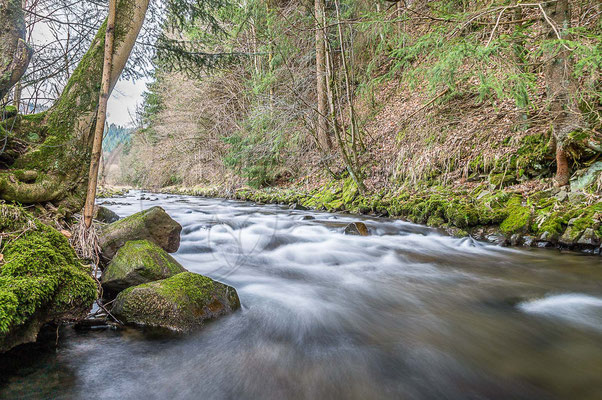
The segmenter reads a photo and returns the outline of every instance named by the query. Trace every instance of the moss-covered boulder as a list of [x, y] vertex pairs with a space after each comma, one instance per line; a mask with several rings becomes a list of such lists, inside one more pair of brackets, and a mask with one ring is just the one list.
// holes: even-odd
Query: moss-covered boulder
[[199, 328], [207, 321], [230, 313], [240, 307], [240, 303], [236, 290], [231, 287], [215, 281], [207, 277], [189, 272], [184, 272], [167, 279], [132, 287], [121, 292], [117, 297], [111, 312], [124, 323], [145, 327], [166, 329], [180, 333], [188, 333]]
[[165, 279], [185, 271], [181, 265], [163, 249], [155, 244], [147, 240], [141, 240], [128, 242], [118, 250], [116, 254], [103, 272], [101, 280], [102, 285], [108, 295], [115, 294], [130, 287], [154, 281]]
[[109, 223], [109, 224], [117, 221], [120, 219], [119, 215], [107, 208], [102, 206], [95, 206], [94, 213], [94, 219], [95, 219], [100, 222], [105, 223]]
[[55, 229], [41, 223], [18, 207], [0, 204], [0, 231], [4, 234], [0, 250], [1, 257], [0, 266], [0, 352], [6, 351], [17, 345], [35, 341], [39, 330], [45, 323], [79, 319], [85, 317], [97, 295], [96, 284], [92, 278], [90, 269], [80, 263], [66, 238]]
[[183, 227], [170, 217], [162, 207], [153, 207], [144, 211], [135, 214], [106, 226], [101, 230], [99, 242], [101, 249], [101, 253], [106, 260], [111, 260], [119, 249], [128, 241], [137, 240], [148, 240], [156, 244], [168, 252], [172, 253], [178, 250], [180, 243], [180, 234]]

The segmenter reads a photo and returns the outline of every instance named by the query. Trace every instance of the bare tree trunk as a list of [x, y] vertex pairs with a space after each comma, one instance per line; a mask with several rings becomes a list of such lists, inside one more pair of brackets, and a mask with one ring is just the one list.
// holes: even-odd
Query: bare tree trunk
[[[548, 56], [549, 60], [544, 70], [547, 88], [547, 94], [550, 105], [550, 110], [553, 122], [552, 127], [556, 150], [557, 169], [556, 174], [556, 185], [563, 186], [569, 183], [570, 173], [567, 153], [567, 149], [570, 133], [579, 128], [581, 119], [580, 112], [575, 101], [576, 86], [572, 76], [573, 70], [570, 59], [569, 51], [559, 45], [549, 51]], [[562, 39], [568, 39], [567, 31], [570, 27], [571, 17], [569, 0], [560, 0], [545, 4], [546, 13], [557, 29]], [[549, 26], [548, 37], [553, 40], [557, 38], [556, 33], [553, 28]]]
[[84, 220], [86, 228], [90, 227], [92, 223], [94, 207], [98, 178], [99, 165], [102, 151], [102, 143], [105, 124], [108, 99], [110, 94], [111, 74], [115, 27], [116, 9], [117, 0], [110, 0], [105, 39], [104, 61], [101, 92], [99, 98], [99, 106], [95, 129], [88, 181], [88, 186], [84, 212]]
[[324, 24], [325, 18], [325, 0], [315, 0], [315, 18], [316, 52], [316, 66], [317, 106], [318, 113], [317, 120], [317, 136], [321, 146], [325, 150], [331, 149], [332, 145], [328, 131], [328, 106], [326, 74], [326, 52], [325, 37], [326, 33]]
[[32, 55], [32, 51], [25, 41], [25, 22], [20, 0], [0, 0], [0, 99], [2, 99], [20, 79], [26, 70]]
[[13, 93], [13, 104], [17, 109], [19, 112], [20, 108], [21, 99], [22, 91], [22, 86], [20, 81], [15, 85]]

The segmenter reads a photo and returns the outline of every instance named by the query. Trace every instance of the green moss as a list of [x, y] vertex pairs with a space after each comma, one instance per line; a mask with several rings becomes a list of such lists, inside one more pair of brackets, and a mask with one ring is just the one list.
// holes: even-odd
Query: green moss
[[4, 116], [3, 115], [7, 118], [10, 118], [16, 116], [18, 113], [18, 108], [12, 105], [8, 105], [4, 107], [2, 111], [0, 111], [0, 117]]
[[118, 251], [104, 271], [102, 277], [103, 286], [105, 286], [111, 290], [117, 291], [140, 284], [167, 278], [185, 271], [185, 269], [163, 249], [157, 245], [147, 240], [139, 240], [135, 241], [128, 241]]
[[509, 235], [515, 233], [526, 233], [529, 229], [531, 218], [531, 212], [530, 208], [522, 205], [522, 197], [516, 196], [510, 199], [507, 204], [508, 211], [508, 215], [500, 225], [501, 230], [504, 234]]
[[[36, 221], [32, 217], [13, 206], [0, 205], [0, 225], [11, 230], [17, 229], [14, 239], [5, 241], [1, 251], [4, 256], [4, 263], [0, 265], [0, 346], [4, 336], [16, 328], [27, 323], [30, 318], [41, 309], [51, 318], [67, 314], [76, 314], [75, 310], [88, 309], [96, 297], [96, 286], [90, 275], [90, 271], [80, 263], [65, 237], [53, 228]], [[17, 216], [16, 220], [7, 221], [7, 215]]]
[[161, 285], [157, 287], [156, 292], [177, 304], [184, 302], [191, 302], [198, 304], [208, 305], [212, 298], [212, 294], [214, 290], [214, 281], [207, 277], [189, 272], [184, 272], [167, 279], [163, 281]]
[[188, 272], [184, 272], [167, 279], [137, 286], [124, 290], [118, 295], [112, 311], [125, 322], [146, 326], [166, 328], [181, 332], [187, 332], [203, 324], [203, 320], [225, 314], [240, 307], [238, 296], [234, 289], [204, 276]]

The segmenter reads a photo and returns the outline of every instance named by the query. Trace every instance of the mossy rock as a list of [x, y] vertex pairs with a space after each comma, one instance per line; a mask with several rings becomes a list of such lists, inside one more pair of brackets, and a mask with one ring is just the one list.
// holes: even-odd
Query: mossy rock
[[599, 234], [595, 230], [591, 228], [587, 228], [580, 237], [577, 242], [577, 245], [590, 247], [599, 246], [601, 242], [601, 238]]
[[5, 106], [1, 111], [0, 109], [0, 117], [7, 119], [14, 117], [18, 115], [18, 111], [17, 107], [12, 105], [7, 105], [9, 106]]
[[121, 247], [103, 272], [101, 282], [108, 294], [115, 294], [130, 287], [154, 281], [165, 279], [185, 271], [185, 268], [181, 265], [163, 249], [155, 244], [147, 240], [127, 242], [124, 246]]
[[85, 317], [97, 295], [96, 285], [91, 276], [90, 268], [81, 264], [65, 237], [55, 229], [41, 223], [18, 207], [0, 204], [0, 229], [6, 234], [0, 252], [3, 256], [3, 260], [0, 264], [0, 352], [6, 351], [17, 345], [35, 341], [40, 328], [46, 323], [81, 319]]
[[576, 244], [579, 239], [582, 235], [584, 231], [574, 226], [569, 226], [562, 235], [559, 239], [559, 243], [565, 246], [569, 246], [570, 247]]
[[366, 225], [362, 222], [353, 222], [346, 226], [345, 230], [344, 231], [345, 235], [360, 236], [369, 236], [370, 234], [368, 229]]
[[213, 280], [207, 277], [189, 272], [184, 272], [170, 278], [129, 288], [119, 293], [111, 312], [124, 323], [144, 327], [165, 329], [180, 333], [189, 333], [203, 326], [205, 322], [230, 313], [240, 307], [240, 303], [236, 290], [231, 287]]
[[516, 177], [511, 174], [507, 174], [501, 173], [499, 174], [491, 174], [489, 177], [489, 182], [495, 187], [502, 187], [510, 185], [516, 183]]
[[94, 213], [94, 219], [95, 219], [100, 222], [107, 223], [112, 223], [118, 221], [120, 218], [118, 214], [107, 208], [102, 206], [95, 206]]
[[511, 235], [517, 233], [526, 233], [529, 231], [531, 220], [531, 208], [522, 205], [522, 197], [514, 197], [508, 201], [508, 217], [500, 224], [500, 228], [503, 233], [507, 235]]
[[168, 252], [172, 253], [178, 250], [180, 243], [180, 234], [183, 227], [170, 217], [162, 207], [153, 207], [144, 211], [135, 214], [106, 226], [101, 231], [99, 240], [102, 256], [107, 260], [111, 260], [119, 249], [128, 241], [137, 240], [148, 240], [156, 244]]

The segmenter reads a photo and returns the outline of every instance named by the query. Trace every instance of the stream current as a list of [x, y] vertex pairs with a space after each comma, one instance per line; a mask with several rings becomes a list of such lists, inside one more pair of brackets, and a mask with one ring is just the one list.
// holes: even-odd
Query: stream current
[[[52, 339], [0, 358], [0, 399], [510, 399], [602, 399], [602, 257], [543, 250], [503, 248], [466, 238], [451, 238], [432, 229], [397, 220], [293, 210], [280, 206], [182, 196], [146, 194], [134, 191], [124, 197], [100, 200], [122, 217], [153, 206], [161, 206], [183, 226], [180, 248], [174, 257], [192, 272], [198, 272], [237, 288], [243, 309], [207, 325], [199, 332], [181, 339], [133, 329], [78, 332], [67, 326], [60, 330], [58, 348]], [[370, 237], [345, 236], [342, 231], [349, 222], [362, 220], [372, 233]]]

